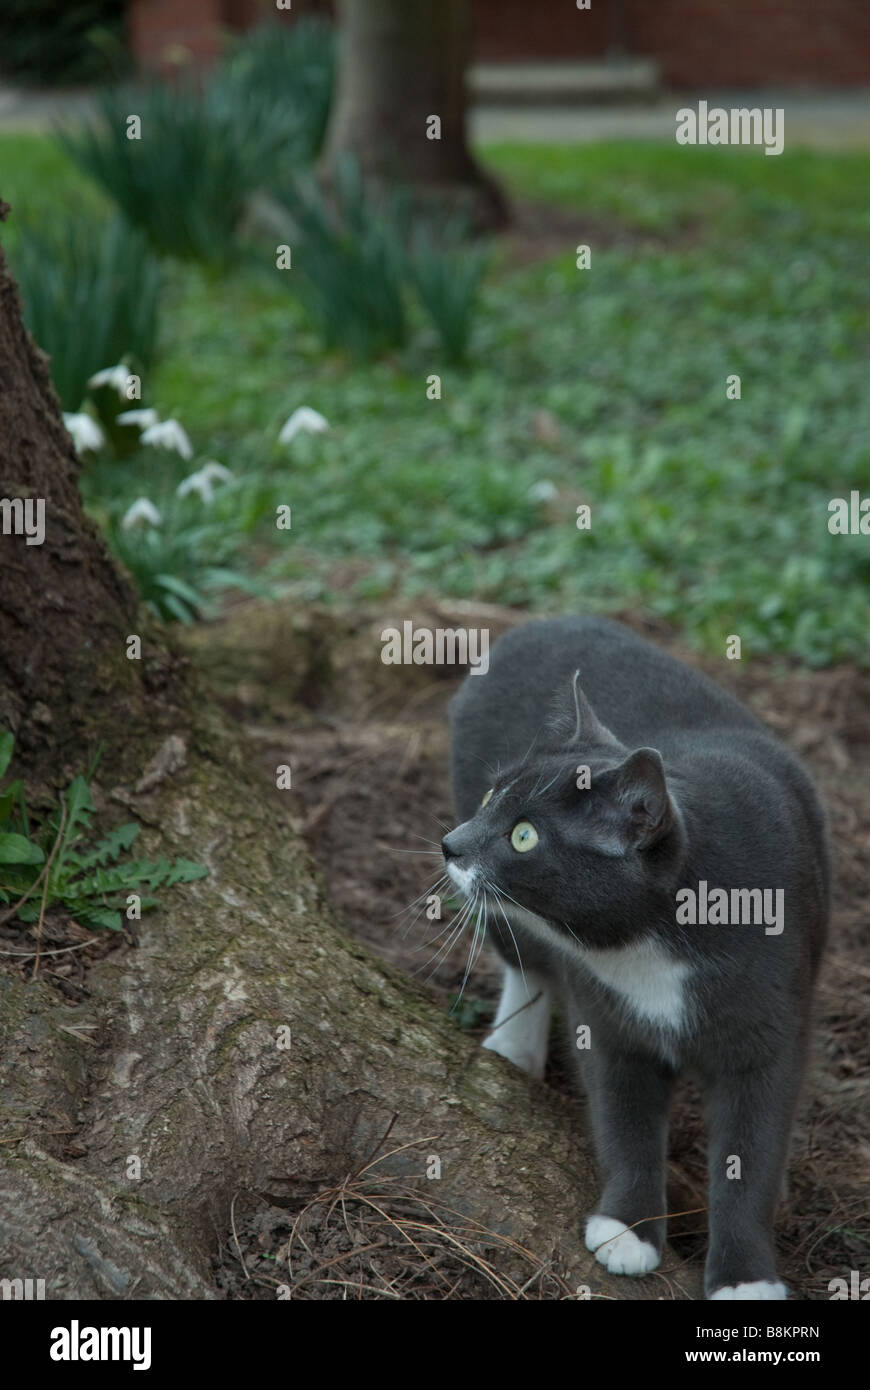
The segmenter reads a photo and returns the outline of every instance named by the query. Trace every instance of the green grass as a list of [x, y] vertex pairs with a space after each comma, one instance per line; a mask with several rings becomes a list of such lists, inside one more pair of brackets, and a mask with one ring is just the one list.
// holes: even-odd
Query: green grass
[[1, 226], [4, 249], [15, 249], [19, 223], [59, 222], [72, 210], [108, 215], [113, 207], [104, 194], [82, 176], [69, 159], [49, 137], [25, 133], [0, 135], [0, 197], [12, 208], [9, 220]]
[[[867, 537], [834, 537], [827, 532], [827, 502], [856, 488], [870, 496], [870, 394], [866, 388], [870, 325], [868, 156], [679, 150], [645, 143], [555, 148], [499, 146], [483, 153], [510, 189], [655, 234], [661, 244], [614, 249], [594, 244], [592, 270], [577, 271], [573, 251], [517, 271], [501, 257], [486, 283], [465, 369], [445, 368], [434, 337], [417, 336], [401, 353], [365, 368], [321, 351], [286, 272], [274, 271], [274, 240], [260, 248], [261, 271], [245, 266], [221, 277], [191, 266], [169, 265], [161, 364], [146, 388], [148, 402], [182, 419], [202, 457], [215, 457], [237, 473], [238, 487], [226, 495], [226, 525], [244, 526], [258, 564], [295, 585], [300, 598], [333, 598], [353, 567], [356, 595], [402, 597], [429, 590], [552, 611], [644, 608], [669, 618], [693, 642], [721, 653], [729, 633], [743, 637], [744, 656], [779, 651], [813, 663], [868, 658], [870, 547]], [[116, 513], [147, 489], [147, 478], [118, 466], [83, 484], [92, 507]], [[332, 430], [281, 449], [273, 442], [283, 418], [302, 403], [323, 412]], [[30, 172], [21, 167], [23, 137], [0, 139], [0, 196], [29, 198]], [[72, 192], [79, 182], [34, 136], [31, 168], [53, 164], [62, 187]], [[293, 505], [293, 531], [275, 531], [276, 503]], [[574, 511], [581, 501], [592, 505], [592, 532], [577, 531]], [[726, 401], [725, 378], [736, 371], [742, 377], [742, 400]], [[429, 374], [442, 375], [442, 400], [425, 397]], [[557, 439], [540, 430], [541, 410], [558, 423]], [[541, 481], [551, 484], [543, 501], [528, 494]]]
[[615, 216], [637, 229], [665, 234], [698, 223], [707, 231], [740, 235], [762, 230], [770, 213], [798, 208], [818, 228], [870, 233], [870, 212], [864, 192], [870, 172], [870, 154], [854, 153], [835, 155], [809, 151], [787, 152], [775, 157], [762, 156], [757, 149], [718, 150], [622, 141], [580, 146], [490, 145], [485, 151], [487, 165], [516, 195], [550, 201], [582, 212]]

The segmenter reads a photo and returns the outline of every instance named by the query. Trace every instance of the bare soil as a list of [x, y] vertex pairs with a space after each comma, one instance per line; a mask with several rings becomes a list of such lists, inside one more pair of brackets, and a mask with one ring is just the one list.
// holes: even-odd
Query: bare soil
[[[796, 1298], [827, 1299], [829, 1279], [866, 1268], [870, 1244], [870, 1138], [866, 1119], [870, 1083], [870, 962], [868, 958], [870, 883], [870, 673], [847, 665], [816, 672], [764, 662], [700, 661], [682, 648], [667, 628], [623, 614], [623, 620], [710, 674], [746, 702], [809, 766], [828, 810], [838, 869], [830, 944], [818, 994], [818, 1024], [811, 1066], [794, 1141], [789, 1196], [777, 1224], [782, 1274]], [[376, 692], [361, 702], [358, 685], [336, 682], [329, 698], [300, 725], [272, 729], [250, 719], [266, 768], [290, 762], [308, 842], [323, 871], [328, 891], [348, 928], [381, 956], [424, 981], [434, 1000], [482, 1038], [499, 990], [497, 962], [484, 951], [457, 1006], [467, 962], [469, 932], [439, 961], [455, 913], [446, 902], [443, 922], [425, 920], [425, 894], [441, 873], [437, 843], [452, 820], [448, 780], [447, 704], [458, 685], [441, 674], [407, 692]], [[301, 1297], [501, 1297], [478, 1271], [468, 1284], [459, 1275], [452, 1295], [444, 1282], [409, 1275], [400, 1240], [388, 1257], [354, 1251], [373, 1245], [372, 1212], [362, 1200], [349, 1224], [324, 1225], [327, 1208], [317, 1204], [303, 1219], [311, 1227], [308, 1252], [297, 1243], [294, 1278], [304, 1279], [326, 1260], [336, 1260], [335, 1284], [298, 1289]], [[705, 1135], [695, 1088], [687, 1081], [678, 1092], [672, 1116], [669, 1208], [693, 1214], [670, 1221], [673, 1247], [686, 1260], [704, 1260], [706, 1188]], [[286, 1209], [261, 1211], [239, 1237], [250, 1273], [275, 1284], [275, 1249], [285, 1250], [293, 1223], [313, 1197], [307, 1192]], [[572, 1089], [567, 1047], [554, 1040], [546, 1084]], [[232, 1240], [220, 1275], [235, 1296], [257, 1296], [241, 1274]], [[565, 1296], [539, 1279], [531, 1297]]]

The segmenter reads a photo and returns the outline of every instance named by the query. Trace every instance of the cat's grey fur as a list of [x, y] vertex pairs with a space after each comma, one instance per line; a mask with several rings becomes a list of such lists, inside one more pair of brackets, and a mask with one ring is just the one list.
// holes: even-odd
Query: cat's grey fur
[[[641, 1273], [655, 1265], [665, 1237], [667, 1113], [673, 1082], [685, 1070], [698, 1076], [705, 1098], [709, 1137], [709, 1250], [705, 1277], [708, 1298], [785, 1298], [775, 1270], [772, 1229], [807, 1045], [812, 989], [826, 932], [831, 874], [824, 816], [808, 776], [794, 757], [735, 699], [698, 673], [616, 623], [589, 617], [522, 624], [495, 643], [488, 673], [467, 678], [451, 706], [453, 797], [460, 825], [442, 841], [448, 873], [486, 909], [487, 934], [507, 966], [502, 1010], [513, 1014], [488, 1044], [541, 1074], [532, 1054], [546, 1047], [550, 991], [560, 1001], [572, 1038], [582, 1024], [590, 1029], [588, 1049], [573, 1048], [587, 1095], [604, 1191], [587, 1228], [587, 1244], [616, 1272]], [[676, 893], [705, 879], [711, 888], [784, 889], [784, 930], [774, 935], [758, 924], [678, 925]], [[509, 836], [518, 821], [532, 822], [540, 839], [530, 852], [517, 853]], [[578, 767], [591, 771], [591, 789], [578, 789]], [[520, 965], [525, 979], [519, 1013], [516, 1007]]]

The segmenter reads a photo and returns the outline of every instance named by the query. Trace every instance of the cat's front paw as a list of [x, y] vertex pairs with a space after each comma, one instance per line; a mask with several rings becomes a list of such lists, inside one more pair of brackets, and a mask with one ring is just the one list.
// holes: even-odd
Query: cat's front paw
[[752, 1301], [763, 1300], [787, 1300], [787, 1292], [786, 1287], [782, 1282], [760, 1280], [721, 1287], [709, 1295], [709, 1301], [722, 1300]]
[[547, 1056], [546, 1044], [542, 1048], [525, 1038], [518, 1038], [498, 1029], [483, 1041], [482, 1047], [497, 1053], [534, 1078], [540, 1080], [544, 1078]]
[[653, 1244], [639, 1237], [620, 1220], [596, 1213], [588, 1217], [585, 1236], [587, 1248], [594, 1253], [597, 1260], [613, 1274], [642, 1275], [655, 1269], [660, 1261], [660, 1252]]

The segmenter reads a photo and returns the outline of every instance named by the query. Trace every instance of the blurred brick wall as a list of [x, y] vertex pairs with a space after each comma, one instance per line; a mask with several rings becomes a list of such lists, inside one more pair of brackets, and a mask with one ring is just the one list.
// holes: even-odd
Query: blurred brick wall
[[290, 22], [304, 14], [330, 12], [332, 7], [326, 0], [292, 0], [292, 11], [280, 11], [268, 0], [127, 0], [126, 19], [128, 42], [138, 66], [145, 68], [164, 68], [174, 66], [183, 49], [187, 53], [189, 63], [198, 68], [208, 68], [220, 52], [222, 34], [228, 30], [242, 31], [264, 19]]
[[592, 0], [592, 10], [579, 11], [574, 0], [471, 0], [477, 58], [488, 62], [545, 59], [572, 61], [616, 51], [657, 59], [665, 84], [681, 87], [777, 85], [870, 85], [870, 0]]
[[199, 67], [207, 67], [219, 51], [220, 37], [218, 20], [219, 0], [185, 0], [182, 6], [175, 0], [130, 0], [125, 11], [128, 43], [137, 65], [152, 68], [172, 64], [184, 50], [189, 54], [190, 61]]
[[[620, 52], [657, 59], [665, 84], [681, 87], [779, 85], [870, 86], [870, 0], [593, 0], [591, 11], [578, 11], [575, 0], [470, 0], [475, 58], [482, 61], [580, 60]], [[128, 32], [132, 51], [142, 66], [164, 65], [174, 49], [187, 49], [196, 66], [207, 66], [219, 50], [222, 29], [243, 30], [262, 17], [290, 21], [305, 13], [331, 11], [329, 0], [292, 0], [292, 11], [279, 11], [267, 0], [128, 0]]]
[[728, 86], [819, 84], [832, 86], [870, 84], [870, 2], [866, 0], [726, 0], [661, 0], [655, 4], [632, 3], [632, 38], [637, 50], [658, 58], [665, 82], [678, 86], [715, 85]]

